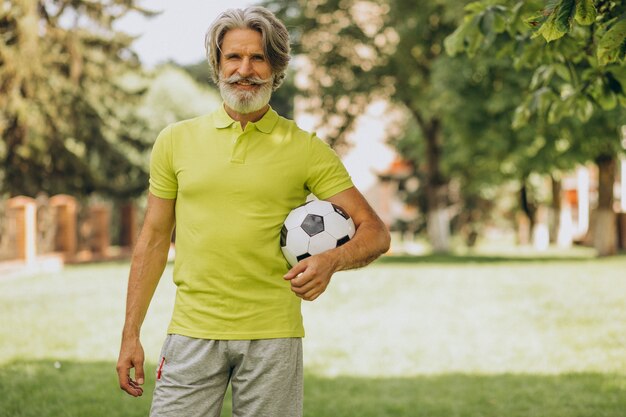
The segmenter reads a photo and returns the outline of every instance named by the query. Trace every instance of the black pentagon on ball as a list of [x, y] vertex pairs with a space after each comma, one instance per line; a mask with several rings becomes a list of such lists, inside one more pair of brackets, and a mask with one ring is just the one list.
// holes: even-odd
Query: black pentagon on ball
[[286, 245], [287, 235], [288, 231], [285, 225], [283, 225], [281, 229], [280, 236], [280, 245], [281, 247], [285, 247]]
[[311, 256], [309, 253], [305, 253], [305, 254], [300, 255], [296, 257], [297, 261], [299, 262]]
[[308, 214], [302, 222], [301, 227], [309, 236], [314, 236], [320, 232], [324, 231], [324, 224], [322, 216], [312, 214]]
[[350, 237], [347, 235], [337, 241], [337, 247], [338, 247], [350, 241]]
[[332, 204], [333, 207], [335, 212], [336, 212], [347, 220], [348, 218], [349, 220], [349, 216], [344, 212], [342, 208], [334, 204]]

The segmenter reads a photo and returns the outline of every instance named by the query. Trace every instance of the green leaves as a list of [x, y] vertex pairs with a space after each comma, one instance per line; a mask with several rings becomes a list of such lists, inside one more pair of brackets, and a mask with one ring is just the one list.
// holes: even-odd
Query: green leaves
[[[60, 0], [53, 2], [11, 2], [2, 13], [1, 37], [6, 41], [1, 47], [0, 82], [0, 179], [0, 192], [33, 196], [41, 192], [87, 195], [93, 192], [120, 197], [140, 194], [146, 190], [147, 170], [138, 163], [152, 144], [146, 139], [145, 126], [134, 113], [139, 94], [121, 87], [118, 83], [120, 76], [137, 70], [138, 63], [130, 48], [133, 38], [112, 29], [112, 23], [129, 10], [136, 10], [136, 0], [125, 0], [123, 4], [114, 5], [109, 2], [86, 0]], [[60, 25], [69, 15], [89, 19], [89, 25]]]
[[606, 65], [613, 62], [623, 61], [626, 53], [626, 18], [622, 17], [613, 24], [601, 38], [598, 44], [597, 55], [599, 65]]
[[470, 56], [475, 55], [479, 49], [489, 46], [495, 40], [496, 36], [507, 30], [507, 9], [501, 5], [494, 4], [490, 1], [477, 1], [466, 5], [465, 10], [469, 12], [464, 21], [455, 31], [444, 39], [444, 46], [448, 54], [452, 56], [464, 51]]
[[527, 19], [526, 22], [535, 32], [534, 37], [542, 37], [548, 42], [559, 39], [572, 30], [572, 21], [574, 20], [581, 25], [590, 25], [594, 23], [596, 19], [597, 13], [593, 0], [554, 0], [548, 3], [544, 10]]
[[[549, 87], [559, 93], [549, 98], [552, 103], [547, 114], [538, 111], [538, 106], [526, 106], [526, 111], [519, 110], [516, 118], [518, 122], [529, 117], [528, 112], [546, 117], [547, 123], [557, 123], [565, 117], [574, 117], [582, 121], [588, 120], [593, 112], [613, 110], [618, 106], [626, 107], [626, 74], [623, 68], [626, 61], [626, 2], [583, 0], [551, 0], [545, 1], [499, 0], [503, 8], [502, 14], [506, 17], [507, 32], [498, 38], [496, 54], [510, 56], [515, 69], [529, 68], [536, 70], [526, 93], [535, 96], [543, 87]], [[466, 12], [463, 23], [457, 30], [466, 36], [464, 43], [453, 37], [450, 50], [457, 54], [461, 49], [471, 55], [467, 38], [471, 32], [467, 25], [476, 24], [473, 19], [493, 5], [493, 1], [483, 0]], [[512, 28], [518, 28], [519, 21], [526, 23], [525, 29], [512, 32]], [[486, 48], [488, 44], [486, 34], [479, 48]], [[548, 44], [538, 41], [533, 38], [543, 38]]]
[[475, 53], [477, 48], [481, 43], [484, 38], [480, 31], [476, 22], [470, 22], [460, 26], [450, 35], [444, 39], [444, 47], [446, 51], [450, 56], [454, 56], [459, 53], [465, 51], [472, 57]]
[[597, 13], [593, 0], [578, 0], [576, 3], [576, 8], [575, 19], [578, 24], [583, 25], [590, 25], [594, 23], [596, 19]]
[[570, 29], [575, 10], [575, 0], [561, 0], [557, 2], [550, 2], [546, 8], [540, 13], [525, 21], [536, 31], [533, 37], [541, 36], [548, 42], [558, 39], [568, 33]]
[[555, 27], [560, 31], [566, 33], [570, 30], [575, 10], [575, 0], [562, 0], [559, 6], [554, 12], [556, 16], [555, 23]]

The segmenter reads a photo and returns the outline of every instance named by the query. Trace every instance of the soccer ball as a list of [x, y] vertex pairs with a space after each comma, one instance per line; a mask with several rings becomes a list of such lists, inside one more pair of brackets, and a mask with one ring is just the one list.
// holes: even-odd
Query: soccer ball
[[355, 226], [353, 221], [342, 208], [327, 201], [313, 200], [292, 210], [286, 219], [281, 229], [280, 242], [281, 249], [285, 257], [291, 266], [306, 258], [340, 246], [347, 242], [354, 236]]

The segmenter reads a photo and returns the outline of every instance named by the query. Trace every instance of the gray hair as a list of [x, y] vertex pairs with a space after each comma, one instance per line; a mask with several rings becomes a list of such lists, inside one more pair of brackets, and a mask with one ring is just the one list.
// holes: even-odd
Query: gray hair
[[289, 34], [284, 24], [268, 9], [258, 6], [254, 6], [243, 9], [228, 9], [218, 16], [208, 29], [205, 38], [205, 46], [207, 58], [209, 64], [211, 77], [217, 85], [219, 81], [220, 50], [225, 33], [233, 29], [251, 29], [261, 33], [265, 54], [273, 71], [273, 91], [279, 87], [285, 77], [285, 72], [290, 59]]

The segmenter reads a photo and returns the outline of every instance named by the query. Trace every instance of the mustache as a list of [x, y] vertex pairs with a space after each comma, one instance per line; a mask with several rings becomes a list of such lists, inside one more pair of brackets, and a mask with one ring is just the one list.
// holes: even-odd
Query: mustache
[[270, 79], [263, 79], [256, 77], [243, 77], [238, 74], [233, 74], [233, 75], [223, 80], [223, 82], [224, 82], [228, 84], [234, 84], [242, 81], [247, 82], [253, 85], [263, 85], [268, 83], [272, 80]]

